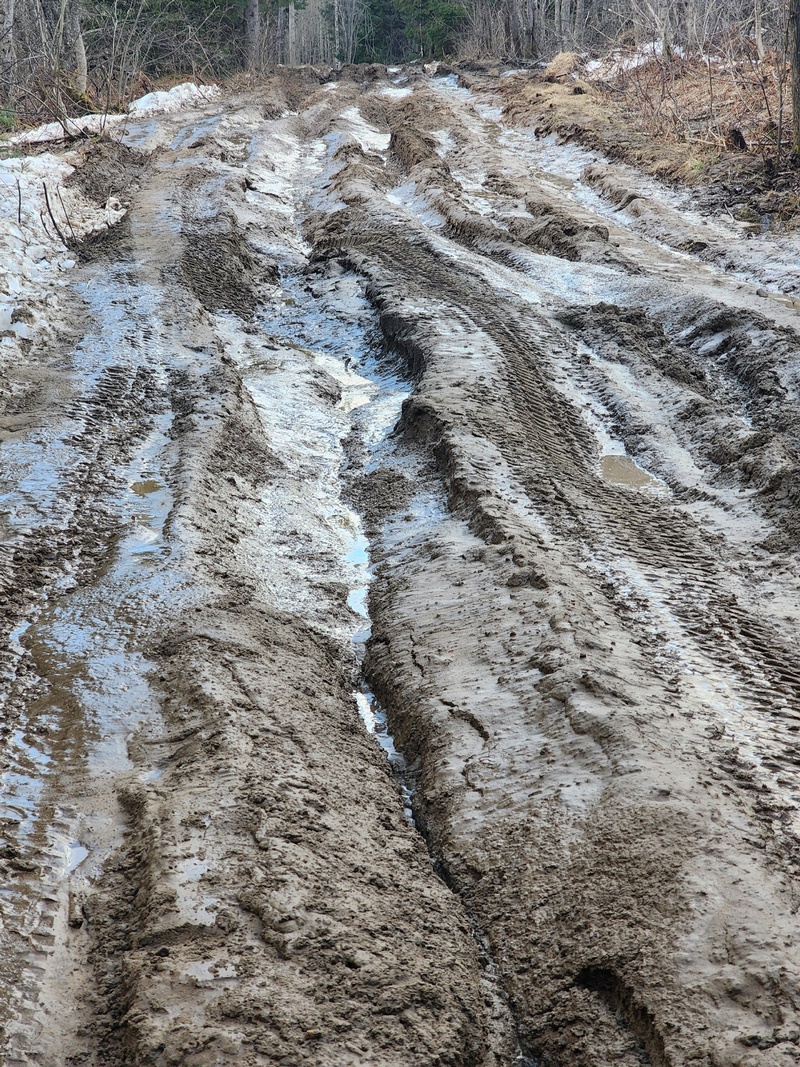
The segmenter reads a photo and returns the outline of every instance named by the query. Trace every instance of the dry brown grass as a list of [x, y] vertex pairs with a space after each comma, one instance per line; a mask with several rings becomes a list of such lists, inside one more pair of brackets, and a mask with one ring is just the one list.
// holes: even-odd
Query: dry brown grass
[[786, 66], [774, 52], [761, 60], [745, 47], [735, 52], [731, 49], [713, 56], [654, 56], [641, 63], [628, 65], [623, 62], [610, 70], [607, 78], [597, 78], [597, 84], [638, 118], [639, 122], [655, 136], [668, 138], [677, 142], [699, 144], [719, 152], [743, 147], [736, 131], [741, 135], [748, 149], [771, 155], [777, 154], [779, 133], [786, 139], [788, 123], [788, 83]]
[[533, 126], [538, 135], [556, 134], [566, 140], [575, 140], [612, 158], [632, 163], [653, 175], [672, 180], [690, 181], [699, 169], [710, 161], [711, 153], [705, 144], [689, 145], [674, 138], [655, 136], [630, 103], [620, 96], [611, 94], [603, 86], [584, 81], [563, 81], [531, 80], [528, 75], [506, 79], [499, 88], [505, 100], [504, 112], [507, 120], [515, 124]]

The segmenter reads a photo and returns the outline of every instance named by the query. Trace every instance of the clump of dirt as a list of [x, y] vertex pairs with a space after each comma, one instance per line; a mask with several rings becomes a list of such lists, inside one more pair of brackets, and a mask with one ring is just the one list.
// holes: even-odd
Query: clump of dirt
[[512, 218], [509, 223], [509, 229], [515, 238], [523, 244], [576, 262], [586, 258], [586, 242], [602, 247], [608, 244], [609, 233], [607, 228], [598, 224], [586, 225], [548, 205], [529, 204], [525, 205], [532, 216], [538, 216], [531, 220], [518, 217]]
[[101, 230], [96, 230], [79, 239], [67, 238], [68, 247], [77, 261], [84, 264], [100, 260], [117, 261], [128, 256], [130, 249], [130, 224], [127, 214], [116, 224]]
[[281, 68], [279, 72], [262, 82], [258, 90], [258, 97], [265, 118], [269, 120], [277, 118], [287, 110], [300, 110], [306, 102], [331, 76], [331, 68], [304, 66], [293, 68], [289, 67]]
[[361, 478], [356, 480], [350, 490], [350, 495], [362, 514], [367, 515], [368, 525], [368, 532], [379, 529], [385, 519], [395, 512], [407, 506], [413, 496], [413, 485], [407, 476], [400, 471], [390, 468], [381, 468], [369, 472]]
[[[255, 286], [258, 273], [256, 265], [233, 216], [219, 216], [214, 230], [186, 227], [184, 231], [186, 246], [181, 259], [181, 269], [189, 289], [206, 309], [212, 311], [226, 310], [235, 312], [246, 318], [252, 318], [258, 305]], [[265, 280], [276, 281], [277, 267], [266, 275]]]
[[407, 170], [421, 163], [446, 170], [446, 166], [437, 153], [436, 143], [414, 126], [406, 122], [392, 131], [390, 141], [390, 149], [397, 157]]
[[248, 246], [245, 234], [232, 206], [240, 201], [243, 190], [241, 184], [229, 182], [227, 186], [229, 209], [209, 213], [205, 182], [209, 176], [201, 166], [187, 178], [187, 191], [192, 191], [183, 206], [181, 271], [188, 287], [201, 304], [209, 311], [229, 310], [247, 319], [252, 318], [258, 305], [258, 290], [261, 285], [274, 285], [278, 278], [278, 268], [275, 261], [266, 256], [255, 256]]
[[[80, 263], [87, 263], [97, 260], [115, 260], [127, 255], [130, 236], [129, 220], [127, 214], [120, 216], [122, 209], [129, 209], [151, 160], [149, 154], [137, 151], [107, 137], [100, 137], [85, 144], [71, 160], [76, 169], [64, 180], [64, 186], [76, 188], [83, 196], [105, 212], [107, 224], [78, 237], [67, 228], [64, 238], [71, 252]], [[105, 210], [113, 208], [114, 213]]]
[[108, 138], [100, 138], [91, 141], [80, 150], [80, 159], [75, 162], [76, 170], [65, 180], [64, 184], [77, 186], [86, 197], [100, 205], [105, 205], [111, 196], [117, 198], [124, 207], [129, 205], [143, 171], [149, 163], [149, 156]]
[[345, 64], [335, 73], [339, 78], [351, 81], [358, 85], [362, 92], [382, 83], [388, 82], [388, 73], [385, 65], [374, 63], [372, 64]]
[[389, 117], [393, 110], [392, 105], [388, 98], [373, 93], [360, 97], [360, 111], [364, 119], [370, 124], [379, 128], [387, 128], [390, 123]]

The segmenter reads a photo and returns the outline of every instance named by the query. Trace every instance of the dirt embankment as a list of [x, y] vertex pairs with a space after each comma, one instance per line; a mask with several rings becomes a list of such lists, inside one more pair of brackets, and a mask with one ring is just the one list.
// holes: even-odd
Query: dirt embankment
[[551, 135], [601, 153], [604, 157], [633, 165], [645, 173], [690, 189], [697, 205], [708, 211], [723, 211], [740, 221], [763, 229], [794, 230], [800, 220], [800, 178], [795, 157], [786, 149], [779, 155], [775, 146], [777, 99], [769, 100], [774, 81], [768, 68], [762, 79], [767, 92], [760, 90], [758, 74], [717, 58], [712, 65], [717, 85], [709, 97], [707, 64], [682, 58], [647, 57], [621, 54], [588, 71], [586, 59], [572, 53], [559, 58], [543, 71], [511, 73], [497, 86], [496, 72], [487, 65], [465, 64], [453, 68], [462, 84], [478, 91], [499, 92], [507, 122], [535, 128], [540, 135]]

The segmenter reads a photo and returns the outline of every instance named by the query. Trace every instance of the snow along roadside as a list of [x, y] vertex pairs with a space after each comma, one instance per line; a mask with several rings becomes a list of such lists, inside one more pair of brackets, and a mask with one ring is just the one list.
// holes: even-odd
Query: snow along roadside
[[[77, 188], [65, 186], [66, 179], [74, 172], [78, 153], [23, 155], [28, 146], [63, 140], [66, 128], [60, 123], [49, 123], [7, 140], [5, 146], [22, 154], [0, 161], [0, 369], [24, 356], [24, 342], [45, 341], [54, 335], [53, 323], [59, 320], [61, 304], [59, 290], [69, 283], [64, 276], [75, 263], [69, 247], [72, 242], [113, 227], [125, 216], [125, 210], [113, 196], [101, 207], [87, 199]], [[129, 105], [128, 115], [92, 115], [66, 120], [69, 133], [121, 135], [129, 118], [176, 111], [214, 99], [221, 94], [218, 86], [202, 87], [186, 82], [168, 91], [150, 93]]]

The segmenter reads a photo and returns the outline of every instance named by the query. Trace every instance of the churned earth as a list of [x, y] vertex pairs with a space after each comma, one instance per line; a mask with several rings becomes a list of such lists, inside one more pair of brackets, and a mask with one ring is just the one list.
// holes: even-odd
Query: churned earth
[[4, 165], [2, 246], [20, 267], [3, 275], [0, 601], [4, 609], [0, 927], [3, 1059], [8, 1065], [261, 1064], [625, 1067], [788, 1067], [800, 1057], [800, 691], [798, 237], [756, 233], [625, 165], [535, 131], [535, 76], [373, 67], [285, 71], [244, 93], [185, 92], [92, 135]]

